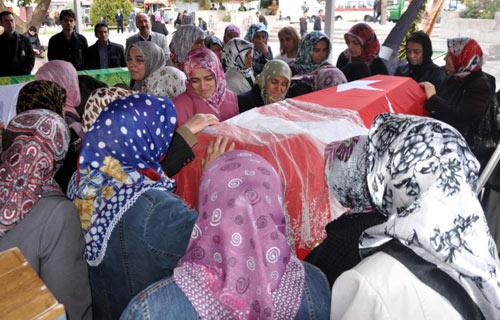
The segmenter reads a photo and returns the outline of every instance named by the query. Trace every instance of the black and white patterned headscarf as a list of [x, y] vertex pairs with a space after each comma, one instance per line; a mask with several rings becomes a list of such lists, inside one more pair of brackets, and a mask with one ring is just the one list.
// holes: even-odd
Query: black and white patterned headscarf
[[236, 70], [241, 73], [245, 77], [251, 77], [253, 74], [253, 67], [247, 68], [245, 65], [245, 58], [249, 51], [253, 51], [253, 44], [245, 40], [238, 38], [233, 38], [227, 42], [224, 46], [223, 53], [223, 57], [227, 67]]
[[387, 221], [365, 231], [360, 240], [361, 254], [366, 249], [375, 248], [393, 239], [398, 240], [428, 262], [432, 263], [445, 272], [464, 288], [482, 312], [486, 319], [497, 319], [500, 312], [500, 285], [498, 273], [499, 262], [497, 249], [491, 236], [481, 206], [475, 195], [474, 191], [479, 169], [479, 164], [468, 147], [463, 137], [452, 127], [439, 121], [422, 117], [392, 114], [381, 114], [375, 120], [369, 132], [367, 168], [367, 179], [369, 191], [373, 202], [379, 212], [387, 217]]

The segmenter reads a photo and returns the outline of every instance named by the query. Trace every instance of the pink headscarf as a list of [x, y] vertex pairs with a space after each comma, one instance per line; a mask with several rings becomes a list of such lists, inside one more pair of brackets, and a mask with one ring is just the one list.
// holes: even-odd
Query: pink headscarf
[[225, 29], [224, 33], [223, 42], [226, 43], [232, 38], [229, 38], [230, 33], [237, 33], [237, 36], [235, 37], [239, 37], [241, 32], [240, 31], [239, 27], [233, 24], [229, 24]]
[[[380, 44], [378, 40], [374, 30], [366, 23], [361, 22], [352, 26], [348, 32], [344, 34], [344, 39], [348, 36], [354, 37], [360, 43], [362, 48], [362, 52], [360, 56], [353, 59], [354, 60], [361, 61], [366, 63], [370, 63], [377, 58], [380, 50]], [[351, 61], [352, 58], [349, 49], [344, 50], [344, 54]]]
[[285, 236], [285, 220], [280, 179], [273, 167], [264, 159], [253, 153], [239, 150], [225, 153], [207, 167], [200, 181], [198, 216], [186, 254], [180, 261], [179, 265], [174, 271], [174, 280], [192, 303], [201, 319], [293, 319], [299, 309], [304, 285], [304, 267], [292, 253]]
[[187, 92], [197, 95], [192, 86], [190, 81], [194, 69], [202, 68], [207, 70], [214, 76], [216, 83], [216, 88], [213, 94], [210, 98], [203, 98], [208, 104], [219, 116], [220, 112], [220, 106], [224, 100], [226, 94], [227, 86], [224, 71], [220, 61], [212, 50], [205, 48], [197, 48], [189, 52], [185, 62], [184, 69], [188, 79], [187, 82]]
[[80, 92], [77, 72], [73, 65], [68, 62], [60, 60], [54, 60], [46, 63], [39, 69], [35, 75], [35, 80], [46, 80], [55, 82], [66, 90], [66, 100], [64, 109], [64, 112], [70, 113], [78, 119], [81, 119], [75, 108], [80, 104]]

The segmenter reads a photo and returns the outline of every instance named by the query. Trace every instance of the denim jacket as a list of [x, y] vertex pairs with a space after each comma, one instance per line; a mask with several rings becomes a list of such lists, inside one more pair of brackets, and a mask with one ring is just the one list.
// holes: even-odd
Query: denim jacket
[[[138, 294], [130, 303], [121, 316], [120, 320], [147, 320], [151, 319], [166, 320], [195, 320], [199, 319], [197, 312], [191, 303], [178, 286], [174, 283], [172, 276], [158, 282], [150, 286], [145, 290]], [[317, 268], [303, 261], [306, 277], [300, 307], [295, 317], [298, 320], [314, 320], [329, 319], [330, 311], [330, 287], [323, 273]]]
[[96, 267], [89, 268], [91, 286], [92, 290], [94, 319], [117, 319], [133, 297], [142, 290], [161, 279], [171, 276], [174, 268], [186, 250], [193, 227], [197, 217], [196, 211], [187, 207], [175, 194], [166, 191], [153, 189], [146, 192], [139, 197], [131, 208], [127, 210], [111, 234], [103, 261]]

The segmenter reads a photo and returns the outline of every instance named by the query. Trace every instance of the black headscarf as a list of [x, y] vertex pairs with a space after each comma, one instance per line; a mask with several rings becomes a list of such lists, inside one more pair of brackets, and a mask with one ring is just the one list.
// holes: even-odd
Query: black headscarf
[[426, 66], [433, 63], [432, 60], [432, 56], [433, 52], [432, 45], [431, 41], [429, 37], [425, 32], [421, 31], [417, 31], [417, 32], [412, 33], [408, 39], [407, 38], [407, 43], [412, 42], [417, 43], [421, 45], [423, 50], [423, 60], [421, 65], [414, 66], [409, 63], [409, 67], [415, 72], [419, 68], [422, 66]]

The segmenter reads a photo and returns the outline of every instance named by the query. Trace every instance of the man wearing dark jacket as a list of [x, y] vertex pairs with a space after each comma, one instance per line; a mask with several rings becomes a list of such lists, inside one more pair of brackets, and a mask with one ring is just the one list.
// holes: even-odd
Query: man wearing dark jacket
[[51, 37], [49, 41], [48, 50], [48, 60], [63, 60], [72, 63], [76, 70], [84, 70], [84, 63], [83, 59], [84, 53], [88, 46], [86, 38], [82, 35], [79, 34], [74, 31], [76, 18], [74, 12], [71, 10], [62, 10], [60, 14], [60, 19], [63, 31]]
[[29, 39], [15, 31], [15, 22], [13, 14], [7, 10], [0, 13], [0, 23], [4, 30], [3, 34], [0, 37], [0, 77], [5, 76], [26, 75], [30, 73], [34, 66], [34, 59], [35, 61], [33, 50]]
[[407, 41], [406, 48], [406, 54], [408, 63], [397, 68], [395, 74], [397, 76], [404, 76], [413, 78], [417, 82], [422, 82], [427, 81], [433, 84], [435, 88], [439, 88], [441, 84], [446, 78], [446, 71], [433, 63], [432, 58], [433, 50], [431, 41], [428, 35], [422, 31], [418, 31], [411, 34]]
[[99, 39], [96, 43], [88, 48], [85, 52], [84, 60], [85, 64], [85, 69], [101, 69], [121, 67], [125, 67], [126, 64], [123, 46], [109, 41], [109, 29], [107, 25], [103, 23], [97, 23], [94, 28], [95, 36]]

